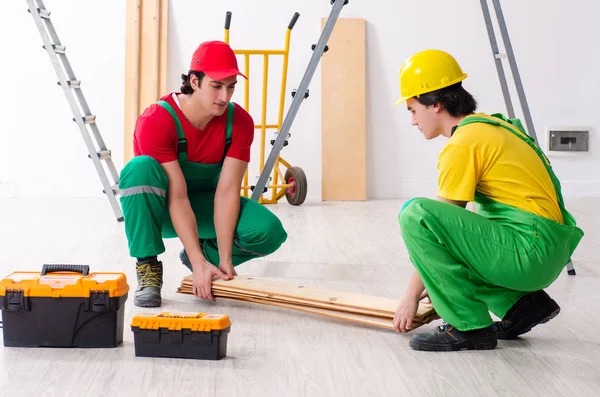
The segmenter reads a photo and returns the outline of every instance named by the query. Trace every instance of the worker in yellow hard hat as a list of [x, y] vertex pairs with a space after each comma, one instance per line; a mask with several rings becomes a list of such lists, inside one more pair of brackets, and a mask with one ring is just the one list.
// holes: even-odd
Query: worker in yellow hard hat
[[[414, 350], [447, 351], [466, 349], [494, 349], [498, 339], [514, 339], [558, 315], [561, 307], [543, 291], [558, 277], [582, 238], [584, 234], [564, 205], [560, 185], [548, 160], [532, 138], [528, 136], [518, 119], [509, 119], [499, 114], [476, 113], [477, 102], [461, 83], [467, 76], [452, 56], [440, 50], [426, 50], [413, 55], [402, 65], [399, 76], [400, 98], [396, 104], [405, 103], [412, 116], [412, 122], [428, 140], [443, 136], [448, 140], [438, 157], [438, 178], [437, 199], [413, 198], [405, 203], [398, 217], [402, 236], [415, 269], [395, 314], [393, 325], [400, 332], [410, 332], [420, 299], [428, 296], [434, 308], [445, 322], [431, 332], [412, 335], [409, 344]], [[476, 213], [465, 208], [468, 202], [476, 202]], [[500, 319], [494, 323], [490, 311]]]

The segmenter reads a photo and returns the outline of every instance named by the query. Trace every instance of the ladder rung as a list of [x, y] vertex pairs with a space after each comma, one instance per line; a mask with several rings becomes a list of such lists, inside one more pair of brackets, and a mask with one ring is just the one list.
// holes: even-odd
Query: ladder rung
[[99, 158], [104, 160], [106, 159], [110, 159], [111, 157], [111, 151], [109, 150], [103, 150], [98, 152]]
[[41, 9], [39, 8], [37, 9], [41, 18], [46, 19], [50, 19], [50, 11], [49, 11], [45, 9]]
[[[119, 194], [119, 185], [117, 184], [115, 184], [111, 186], [112, 193], [116, 195]], [[103, 188], [103, 193], [106, 194], [106, 190], [104, 189]]]
[[[55, 53], [60, 54], [65, 54], [66, 48], [65, 46], [53, 44], [52, 47], [54, 49]], [[45, 45], [41, 46], [45, 49], [46, 49], [46, 46]]]
[[499, 59], [506, 58], [507, 58], [507, 54], [503, 53], [497, 53], [496, 55], [495, 53], [495, 58]]
[[[112, 158], [111, 151], [109, 150], [102, 150], [97, 152], [97, 155], [99, 159], [104, 160], [110, 159]], [[88, 155], [89, 158], [91, 158], [91, 155]]]
[[[90, 124], [95, 123], [96, 116], [94, 115], [88, 115], [83, 117], [82, 116], [82, 121], [83, 120], [85, 124]], [[74, 118], [71, 119], [74, 121], [76, 121], [76, 119]]]
[[[80, 88], [81, 81], [77, 80], [70, 80], [66, 82], [70, 88]], [[61, 83], [59, 82], [56, 83], [59, 85], [61, 85]]]

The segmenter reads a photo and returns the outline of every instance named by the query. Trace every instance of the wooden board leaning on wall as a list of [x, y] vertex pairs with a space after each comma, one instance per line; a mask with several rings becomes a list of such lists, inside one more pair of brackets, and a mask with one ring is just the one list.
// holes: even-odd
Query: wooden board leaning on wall
[[136, 120], [146, 107], [155, 102], [166, 93], [167, 77], [167, 43], [168, 21], [168, 0], [126, 0], [126, 53], [124, 107], [124, 164], [133, 156], [133, 136]]

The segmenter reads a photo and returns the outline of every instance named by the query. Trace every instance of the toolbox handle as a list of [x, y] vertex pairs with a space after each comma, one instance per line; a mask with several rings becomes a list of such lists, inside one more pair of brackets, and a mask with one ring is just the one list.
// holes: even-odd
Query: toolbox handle
[[57, 272], [75, 272], [82, 273], [83, 277], [89, 275], [89, 265], [80, 265], [58, 264], [44, 264], [42, 268], [41, 275], [43, 276], [48, 273]]
[[300, 15], [298, 12], [295, 12], [295, 13], [292, 18], [292, 19], [289, 24], [288, 27], [289, 30], [292, 30]]

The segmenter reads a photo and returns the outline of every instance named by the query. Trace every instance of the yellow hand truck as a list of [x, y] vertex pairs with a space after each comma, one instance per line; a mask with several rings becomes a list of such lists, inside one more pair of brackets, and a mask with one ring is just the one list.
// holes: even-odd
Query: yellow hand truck
[[[293, 16], [287, 28], [284, 49], [276, 50], [234, 49], [234, 53], [244, 57], [244, 73], [248, 79], [244, 81], [245, 85], [244, 100], [244, 109], [249, 112], [250, 104], [249, 94], [250, 80], [250, 56], [263, 56], [263, 64], [262, 100], [261, 123], [255, 125], [255, 129], [260, 129], [261, 134], [260, 145], [260, 156], [259, 173], [263, 173], [265, 162], [266, 136], [267, 130], [275, 130], [275, 136], [270, 141], [271, 146], [275, 143], [278, 132], [281, 128], [283, 120], [286, 85], [287, 81], [288, 61], [291, 32], [300, 14], [296, 12]], [[273, 183], [264, 187], [258, 202], [264, 204], [276, 204], [284, 195], [290, 205], [300, 205], [305, 201], [307, 193], [307, 178], [302, 168], [290, 164], [278, 155], [275, 161], [273, 169]], [[278, 119], [276, 124], [267, 124], [267, 88], [270, 56], [283, 56], [283, 66]], [[241, 189], [243, 196], [249, 197], [256, 186], [248, 183], [248, 169], [244, 176], [243, 185]], [[229, 44], [229, 32], [232, 14], [229, 10], [226, 14], [224, 41]], [[272, 192], [270, 199], [263, 196], [270, 188]], [[287, 146], [290, 134], [288, 133], [283, 146]], [[287, 169], [284, 174], [281, 170], [281, 165]], [[297, 93], [293, 90], [292, 97]]]

